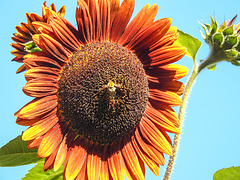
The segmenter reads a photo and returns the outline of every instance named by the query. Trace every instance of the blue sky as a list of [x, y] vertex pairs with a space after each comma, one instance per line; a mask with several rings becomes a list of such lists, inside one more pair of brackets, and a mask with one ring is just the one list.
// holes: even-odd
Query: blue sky
[[[172, 175], [172, 180], [205, 180], [212, 179], [213, 173], [220, 169], [235, 166], [240, 166], [240, 160], [239, 151], [240, 147], [239, 138], [240, 138], [239, 131], [240, 123], [239, 112], [240, 96], [237, 95], [240, 88], [240, 67], [236, 67], [228, 63], [224, 62], [219, 64], [214, 72], [206, 70], [202, 71], [197, 80], [190, 95], [188, 103], [179, 151]], [[0, 137], [0, 146], [2, 146], [25, 130], [25, 127], [15, 124], [15, 118], [13, 114], [20, 108], [30, 100], [21, 90], [25, 83], [23, 74], [16, 75], [15, 72], [20, 65], [10, 60], [14, 57], [9, 53], [13, 48], [10, 47], [12, 33], [15, 33], [15, 26], [22, 22], [26, 22], [25, 12], [41, 14], [41, 7], [44, 0], [23, 0], [19, 1], [15, 0], [1, 0], [0, 5], [1, 9], [0, 13], [1, 21], [0, 35], [1, 53], [2, 54], [0, 76], [2, 84], [0, 90], [0, 112], [1, 116]], [[173, 20], [173, 25], [179, 29], [201, 40], [203, 44], [197, 56], [198, 60], [205, 59], [209, 52], [208, 47], [201, 38], [200, 32], [201, 28], [197, 21], [210, 22], [209, 15], [215, 16], [220, 24], [224, 21], [233, 17], [240, 12], [239, 0], [230, 0], [226, 1], [212, 0], [193, 1], [191, 0], [171, 1], [155, 0], [136, 0], [136, 5], [134, 15], [147, 3], [160, 5], [157, 19], [170, 16]], [[0, 180], [16, 180], [21, 179], [32, 165], [19, 167], [9, 168], [0, 168]], [[47, 4], [55, 3], [57, 9], [66, 4], [66, 18], [76, 26], [74, 18], [75, 14], [76, 0], [50, 0]], [[193, 63], [190, 58], [186, 57], [177, 63], [187, 66], [191, 71]], [[148, 169], [146, 173], [146, 179], [162, 179], [165, 167], [162, 167], [160, 177], [155, 177]], [[188, 80], [184, 77], [183, 82]], [[240, 22], [240, 18], [235, 21]]]

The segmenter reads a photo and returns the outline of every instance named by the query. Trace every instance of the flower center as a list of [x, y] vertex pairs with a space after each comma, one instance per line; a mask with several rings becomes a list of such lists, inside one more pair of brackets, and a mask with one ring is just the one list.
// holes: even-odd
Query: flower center
[[130, 134], [140, 121], [144, 113], [148, 98], [148, 81], [144, 70], [142, 64], [135, 54], [119, 44], [115, 44], [108, 42], [93, 42], [83, 46], [70, 57], [69, 62], [64, 66], [60, 75], [59, 86], [59, 93], [58, 93], [60, 108], [64, 120], [68, 122], [72, 130], [92, 141], [104, 144], [116, 142]]

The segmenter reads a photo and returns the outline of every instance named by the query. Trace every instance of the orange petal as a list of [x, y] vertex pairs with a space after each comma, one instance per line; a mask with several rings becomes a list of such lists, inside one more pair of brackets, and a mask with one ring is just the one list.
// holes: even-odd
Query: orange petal
[[32, 37], [34, 41], [37, 45], [38, 47], [42, 49], [44, 53], [45, 53], [49, 56], [53, 58], [55, 58], [61, 62], [65, 63], [68, 59], [68, 55], [67, 53], [61, 44], [49, 36], [45, 34], [37, 34]]
[[112, 25], [113, 20], [114, 20], [117, 13], [119, 9], [120, 5], [120, 0], [112, 0], [108, 3], [110, 3], [111, 10], [110, 11], [110, 22], [111, 20], [110, 24]]
[[162, 47], [154, 51], [153, 51], [148, 55], [150, 56], [152, 60], [150, 64], [150, 66], [154, 67], [155, 66], [160, 66], [172, 63], [177, 61], [183, 57], [186, 53], [186, 48], [179, 46], [165, 46], [167, 47]]
[[67, 20], [63, 21], [60, 17], [62, 16], [58, 17], [51, 17], [50, 19], [50, 23], [55, 34], [60, 42], [65, 45], [68, 49], [77, 51], [81, 45], [81, 44], [78, 40], [75, 34], [77, 34], [77, 31], [74, 26], [72, 26]]
[[101, 166], [99, 180], [109, 180], [110, 178], [110, 177], [107, 159], [108, 159], [109, 152], [108, 151], [109, 147], [108, 149], [108, 145], [104, 145], [102, 146], [101, 147], [101, 151], [102, 149], [101, 156]]
[[165, 91], [170, 91], [174, 92], [179, 95], [183, 95], [182, 94], [184, 90], [184, 84], [182, 82], [178, 81], [172, 81], [166, 82], [156, 83], [153, 81], [152, 83], [150, 80], [149, 84], [149, 88], [152, 89], [157, 89]]
[[84, 0], [78, 0], [78, 4], [76, 12], [76, 19], [78, 27], [78, 30], [80, 34], [80, 39], [83, 43], [87, 43], [92, 41], [93, 39], [93, 24], [90, 13], [88, 7], [88, 6]]
[[68, 134], [66, 134], [63, 139], [59, 147], [54, 163], [54, 171], [56, 171], [60, 168], [64, 161], [66, 157], [67, 153], [67, 140], [73, 140], [68, 138]]
[[154, 124], [149, 121], [148, 122], [143, 120], [138, 124], [140, 125], [140, 129], [141, 133], [146, 140], [159, 151], [167, 154], [170, 155], [172, 154], [172, 147], [171, 145], [162, 133], [158, 130]]
[[179, 121], [178, 117], [176, 113], [170, 106], [166, 105], [163, 104], [158, 101], [157, 101], [150, 99], [149, 98], [150, 107], [152, 107], [160, 113], [158, 114], [162, 119], [166, 119], [171, 121], [172, 122], [174, 126], [179, 127]]
[[15, 56], [22, 57], [23, 57], [29, 52], [24, 51], [20, 51], [15, 49], [16, 50], [11, 51], [11, 54]]
[[87, 161], [85, 161], [78, 175], [75, 180], [88, 180], [87, 173]]
[[160, 173], [160, 169], [158, 164], [147, 156], [141, 149], [137, 143], [137, 139], [136, 141], [135, 136], [132, 140], [132, 144], [136, 152], [141, 159], [153, 173], [157, 176], [159, 176]]
[[27, 145], [27, 148], [30, 149], [34, 148], [38, 148], [44, 136], [39, 136], [41, 137], [38, 137], [35, 139], [29, 141]]
[[25, 56], [24, 57], [24, 61], [25, 65], [29, 68], [40, 67], [46, 67], [55, 69], [53, 70], [59, 72], [60, 72], [61, 68], [62, 70], [63, 63], [61, 63], [57, 62], [57, 61], [45, 56], [42, 52], [38, 52], [36, 53], [32, 53]]
[[49, 67], [35, 67], [28, 70], [24, 75], [27, 81], [29, 81], [39, 79], [52, 79], [52, 82], [56, 83], [59, 80], [60, 76], [59, 78], [59, 73], [58, 69], [52, 68], [48, 66]]
[[99, 154], [101, 153], [100, 146], [98, 143], [95, 143], [89, 150], [87, 160], [87, 169], [88, 179], [91, 180], [95, 180], [99, 179], [100, 175], [101, 164], [101, 160]]
[[40, 81], [37, 79], [33, 79], [29, 81], [28, 81], [24, 87], [23, 88], [23, 92], [27, 95], [33, 97], [41, 97], [48, 96], [54, 94], [56, 94], [58, 90], [58, 88], [57, 84], [53, 83], [49, 81]]
[[33, 27], [32, 22], [34, 22], [34, 20], [32, 18], [31, 14], [27, 13], [26, 14], [26, 15], [28, 27], [31, 32], [31, 34], [35, 34], [38, 33], [36, 29]]
[[119, 144], [117, 144], [113, 143], [110, 147], [110, 149], [109, 147], [111, 157], [108, 158], [108, 165], [110, 173], [113, 179], [117, 179], [122, 180], [124, 179], [124, 168], [123, 166], [124, 162], [121, 151], [119, 149]]
[[141, 148], [142, 152], [144, 152], [147, 156], [158, 164], [163, 165], [164, 165], [165, 161], [163, 154], [146, 141], [146, 140], [142, 135], [140, 132], [139, 127], [137, 127], [135, 133], [135, 137], [139, 147]]
[[39, 145], [37, 156], [43, 158], [49, 156], [53, 153], [62, 141], [64, 136], [63, 133], [65, 133], [66, 128], [64, 124], [61, 124], [57, 123], [54, 127], [45, 134], [43, 140], [41, 142], [40, 147]]
[[121, 37], [119, 41], [119, 45], [120, 44], [126, 45], [139, 31], [147, 26], [154, 21], [156, 15], [158, 10], [158, 5], [156, 5], [154, 4], [149, 10], [149, 4], [146, 4], [141, 10], [133, 19], [126, 28], [126, 29]]
[[20, 73], [28, 69], [26, 68], [25, 64], [24, 64], [19, 68], [18, 69], [16, 72], [16, 73]]
[[164, 104], [171, 106], [180, 106], [182, 102], [181, 98], [175, 93], [170, 91], [166, 91], [155, 89], [149, 89], [149, 99], [152, 99], [163, 103]]
[[89, 13], [92, 21], [92, 40], [98, 41], [97, 40], [99, 39], [101, 32], [101, 22], [100, 18], [101, 19], [99, 7], [98, 2], [97, 0], [84, 0], [87, 4]]
[[[65, 169], [65, 176], [67, 180], [71, 180], [75, 179], [82, 168], [84, 164], [87, 160], [87, 152], [85, 148], [81, 146], [81, 142], [80, 145], [75, 145], [71, 150], [70, 155], [68, 160], [67, 165]], [[84, 146], [86, 145], [86, 141], [82, 142], [85, 144]]]
[[55, 95], [51, 96], [49, 96], [42, 98], [36, 98], [27, 104], [18, 111], [15, 114], [16, 117], [29, 119], [33, 119], [42, 115], [50, 111], [55, 108], [58, 104], [57, 99], [58, 101], [58, 97]]
[[179, 134], [180, 132], [178, 128], [171, 122], [172, 121], [168, 119], [164, 116], [158, 111], [153, 108], [151, 108], [148, 106], [147, 106], [144, 117], [142, 119], [145, 121], [150, 121], [154, 123], [159, 129], [164, 130], [168, 132], [175, 133]]
[[170, 81], [174, 81], [182, 78], [186, 76], [188, 72], [188, 68], [187, 67], [175, 64], [168, 64], [170, 65], [161, 66], [150, 69], [147, 69], [146, 72], [148, 79], [154, 82], [159, 83], [164, 81], [168, 82]]
[[36, 29], [41, 33], [47, 34], [54, 37], [54, 33], [52, 27], [49, 23], [41, 22], [34, 22], [32, 23], [35, 28]]
[[57, 149], [53, 151], [53, 153], [49, 156], [45, 158], [44, 171], [45, 171], [49, 170], [53, 168], [54, 161], [56, 157], [59, 147]]
[[25, 131], [24, 132], [22, 136], [22, 138], [24, 141], [28, 141], [29, 140], [34, 139], [44, 134], [50, 130], [59, 120], [60, 119], [56, 116], [52, 116], [52, 117], [41, 123], [31, 126]]
[[160, 19], [154, 22], [148, 26], [142, 29], [135, 35], [127, 46], [128, 48], [133, 49], [136, 51], [141, 51], [144, 49], [149, 49], [149, 47], [156, 43], [156, 42], [164, 36], [170, 27], [172, 20], [169, 18], [163, 18], [165, 19]]
[[125, 144], [122, 150], [123, 157], [125, 161], [126, 167], [129, 173], [133, 180], [134, 179], [145, 179], [144, 175], [145, 175], [142, 168], [140, 164], [140, 162], [134, 149], [131, 143], [132, 142], [126, 142], [126, 140], [125, 139]]
[[158, 41], [150, 47], [150, 51], [153, 51], [162, 47], [166, 46], [170, 46], [176, 41], [178, 37], [177, 28], [175, 27], [170, 27], [169, 31], [166, 33], [164, 37], [163, 37]]
[[55, 108], [42, 116], [31, 119], [24, 118], [20, 118], [18, 117], [16, 121], [17, 124], [25, 126], [31, 126], [35, 125], [40, 124], [45, 121], [47, 121], [52, 118], [53, 120], [56, 117], [57, 107]]
[[98, 1], [99, 7], [100, 18], [101, 24], [101, 34], [100, 41], [107, 41], [109, 40], [110, 32], [110, 4], [108, 0], [100, 0]]
[[112, 24], [110, 39], [113, 43], [118, 41], [120, 37], [123, 33], [132, 15], [134, 9], [135, 1], [136, 0], [124, 0], [121, 5], [118, 11]]

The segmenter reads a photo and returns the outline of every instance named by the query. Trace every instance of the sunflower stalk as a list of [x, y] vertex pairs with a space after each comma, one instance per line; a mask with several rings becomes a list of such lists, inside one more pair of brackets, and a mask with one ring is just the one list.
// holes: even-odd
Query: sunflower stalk
[[[222, 55], [222, 51], [217, 51], [217, 49], [212, 49], [210, 54], [206, 60], [203, 61], [198, 65], [195, 59], [194, 62], [194, 67], [192, 72], [187, 83], [185, 90], [182, 97], [182, 104], [180, 107], [178, 116], [180, 124], [179, 128], [180, 132], [182, 131], [183, 121], [184, 123], [184, 118], [186, 107], [187, 101], [191, 90], [196, 78], [203, 69], [211, 67], [221, 61], [225, 60], [224, 55], [223, 53]], [[179, 145], [181, 134], [177, 134], [174, 136], [173, 145], [173, 149], [172, 156], [170, 156], [163, 180], [169, 180], [171, 175]]]

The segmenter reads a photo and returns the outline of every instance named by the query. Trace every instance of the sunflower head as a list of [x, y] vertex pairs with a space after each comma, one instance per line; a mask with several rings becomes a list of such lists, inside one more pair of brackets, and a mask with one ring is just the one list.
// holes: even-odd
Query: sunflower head
[[217, 57], [217, 58], [221, 58], [221, 60], [228, 61], [235, 65], [239, 66], [240, 65], [239, 60], [240, 62], [240, 23], [237, 25], [234, 24], [237, 17], [237, 14], [232, 20], [228, 20], [223, 22], [223, 24], [219, 26], [216, 20], [211, 17], [211, 25], [207, 24], [202, 25], [203, 28], [206, 34], [202, 34], [202, 35], [204, 39], [209, 45], [212, 51], [217, 51], [221, 52], [221, 57]]
[[73, 179], [124, 179], [124, 175], [131, 179], [144, 179], [145, 165], [150, 168], [154, 174], [159, 175], [159, 165], [164, 165], [164, 153], [170, 155], [172, 151], [171, 140], [167, 133], [180, 133], [178, 129], [179, 125], [178, 118], [172, 107], [181, 105], [181, 99], [179, 95], [183, 94], [184, 84], [178, 80], [185, 76], [188, 72], [187, 68], [173, 63], [182, 58], [187, 51], [184, 47], [172, 45], [178, 36], [176, 28], [171, 28], [171, 18], [165, 18], [154, 21], [158, 8], [157, 4], [151, 7], [147, 5], [129, 22], [134, 8], [135, 0], [124, 0], [121, 5], [119, 0], [78, 0], [78, 5], [76, 9], [76, 16], [77, 28], [53, 9], [49, 9], [50, 14], [48, 20], [44, 22], [33, 22], [32, 26], [39, 32], [32, 36], [32, 40], [41, 51], [28, 53], [24, 58], [23, 62], [27, 69], [25, 76], [27, 82], [23, 89], [24, 94], [36, 98], [15, 113], [19, 125], [31, 126], [23, 134], [23, 140], [28, 140], [28, 148], [38, 148], [38, 157], [45, 158], [45, 170], [52, 169], [57, 170], [64, 162], [64, 178], [68, 180]]

